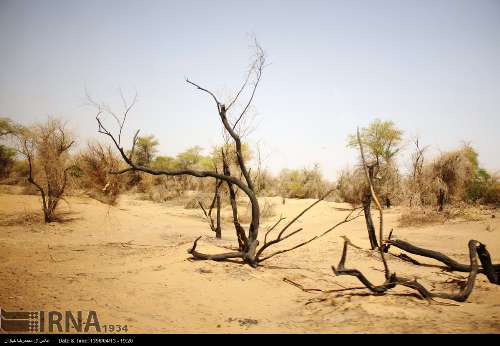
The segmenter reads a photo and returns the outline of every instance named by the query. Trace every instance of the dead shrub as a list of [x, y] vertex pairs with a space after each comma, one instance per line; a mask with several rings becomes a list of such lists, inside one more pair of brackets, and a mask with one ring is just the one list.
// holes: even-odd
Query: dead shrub
[[68, 180], [69, 162], [69, 152], [74, 142], [62, 122], [57, 119], [49, 119], [46, 123], [33, 126], [31, 129], [24, 129], [18, 136], [20, 147], [20, 152], [26, 157], [29, 167], [28, 180], [40, 193], [42, 200], [42, 209], [44, 213], [44, 219], [46, 223], [51, 222], [56, 220], [55, 211], [61, 199], [63, 199]]
[[[375, 172], [373, 182], [375, 191], [383, 203], [388, 207], [399, 204], [402, 201], [403, 193], [401, 177], [396, 166], [391, 163], [387, 163], [375, 168]], [[340, 200], [344, 202], [349, 203], [355, 206], [361, 205], [366, 194], [368, 193], [369, 187], [366, 181], [365, 172], [360, 168], [352, 170], [346, 169], [342, 170], [337, 181], [337, 195]]]
[[443, 211], [445, 204], [450, 204], [464, 200], [464, 194], [467, 186], [470, 182], [473, 176], [473, 166], [467, 155], [465, 147], [464, 149], [453, 151], [443, 153], [428, 166], [426, 167], [425, 172], [427, 176], [431, 190], [435, 197], [435, 203], [439, 206], [439, 210]]
[[104, 203], [112, 205], [116, 204], [118, 198], [124, 187], [124, 176], [110, 173], [112, 171], [116, 171], [120, 169], [120, 160], [113, 152], [110, 146], [104, 146], [99, 143], [88, 143], [87, 149], [79, 154], [76, 159], [76, 163], [79, 171], [75, 171], [76, 178], [84, 189], [91, 197]]
[[162, 203], [173, 199], [177, 197], [178, 197], [177, 193], [170, 190], [164, 185], [162, 184], [158, 184], [160, 185], [152, 185], [149, 189], [149, 190], [146, 194], [149, 200], [150, 200], [157, 203]]
[[264, 218], [268, 218], [276, 216], [276, 209], [275, 204], [273, 204], [271, 200], [265, 199], [263, 204], [261, 207], [261, 217]]
[[160, 203], [179, 198], [184, 194], [183, 186], [176, 177], [160, 176], [154, 176], [141, 173], [139, 182], [135, 188], [136, 191], [143, 194], [143, 199]]
[[367, 188], [365, 173], [361, 169], [353, 170], [345, 169], [341, 171], [341, 172], [339, 177], [337, 181], [337, 187], [338, 195], [343, 202], [349, 203], [355, 206], [361, 205], [365, 194], [366, 194]]

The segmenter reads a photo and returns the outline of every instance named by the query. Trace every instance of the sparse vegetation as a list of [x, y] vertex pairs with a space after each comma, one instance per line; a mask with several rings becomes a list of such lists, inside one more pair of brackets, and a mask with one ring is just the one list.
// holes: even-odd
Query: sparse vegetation
[[323, 193], [331, 188], [331, 184], [326, 181], [321, 174], [319, 165], [316, 163], [312, 169], [293, 170], [287, 169], [282, 170], [277, 180], [279, 194], [283, 197], [290, 198], [319, 198]]

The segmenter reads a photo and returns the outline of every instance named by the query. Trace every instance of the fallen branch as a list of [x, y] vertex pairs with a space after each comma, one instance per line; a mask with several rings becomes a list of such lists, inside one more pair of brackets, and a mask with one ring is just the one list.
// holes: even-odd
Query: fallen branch
[[482, 244], [475, 240], [470, 240], [468, 244], [470, 259], [470, 265], [471, 269], [465, 286], [460, 289], [458, 293], [434, 292], [428, 290], [416, 280], [398, 276], [394, 273], [381, 285], [373, 285], [358, 269], [349, 269], [345, 267], [345, 263], [347, 255], [349, 240], [345, 240], [341, 258], [337, 267], [332, 266], [333, 272], [337, 275], [348, 275], [357, 277], [360, 282], [367, 288], [374, 293], [379, 294], [383, 294], [387, 291], [399, 285], [411, 288], [417, 291], [422, 297], [427, 299], [434, 298], [439, 298], [448, 299], [460, 302], [466, 301], [474, 287], [475, 279], [478, 272], [478, 265], [477, 260], [478, 252], [477, 250]]
[[[450, 271], [469, 272], [472, 270], [471, 265], [462, 264], [439, 252], [432, 250], [421, 248], [402, 240], [386, 240], [385, 243], [396, 247], [400, 249], [416, 255], [431, 258], [445, 264]], [[500, 264], [492, 264], [490, 255], [484, 244], [479, 242], [476, 250], [482, 266], [479, 268], [478, 272], [486, 275], [491, 283], [500, 284], [499, 277], [500, 279]], [[411, 262], [420, 266], [418, 261]]]
[[223, 261], [224, 260], [234, 258], [242, 258], [244, 255], [244, 253], [239, 251], [237, 252], [233, 252], [218, 254], [211, 255], [202, 253], [196, 251], [197, 243], [201, 237], [201, 236], [195, 240], [193, 245], [191, 249], [188, 250], [188, 253], [192, 255], [194, 259], [203, 260]]

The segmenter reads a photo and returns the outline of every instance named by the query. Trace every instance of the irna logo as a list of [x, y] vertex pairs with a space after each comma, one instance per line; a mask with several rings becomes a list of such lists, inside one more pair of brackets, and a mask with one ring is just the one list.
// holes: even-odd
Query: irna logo
[[101, 326], [96, 311], [87, 311], [89, 312], [79, 311], [74, 312], [70, 311], [61, 312], [59, 311], [7, 311], [0, 308], [0, 330], [7, 332], [60, 333], [101, 333]]

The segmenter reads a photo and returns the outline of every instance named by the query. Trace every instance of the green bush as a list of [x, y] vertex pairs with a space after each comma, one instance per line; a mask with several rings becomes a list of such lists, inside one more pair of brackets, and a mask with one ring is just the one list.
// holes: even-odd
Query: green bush
[[0, 144], [0, 178], [3, 178], [9, 176], [14, 165], [16, 153], [15, 149], [5, 146]]

